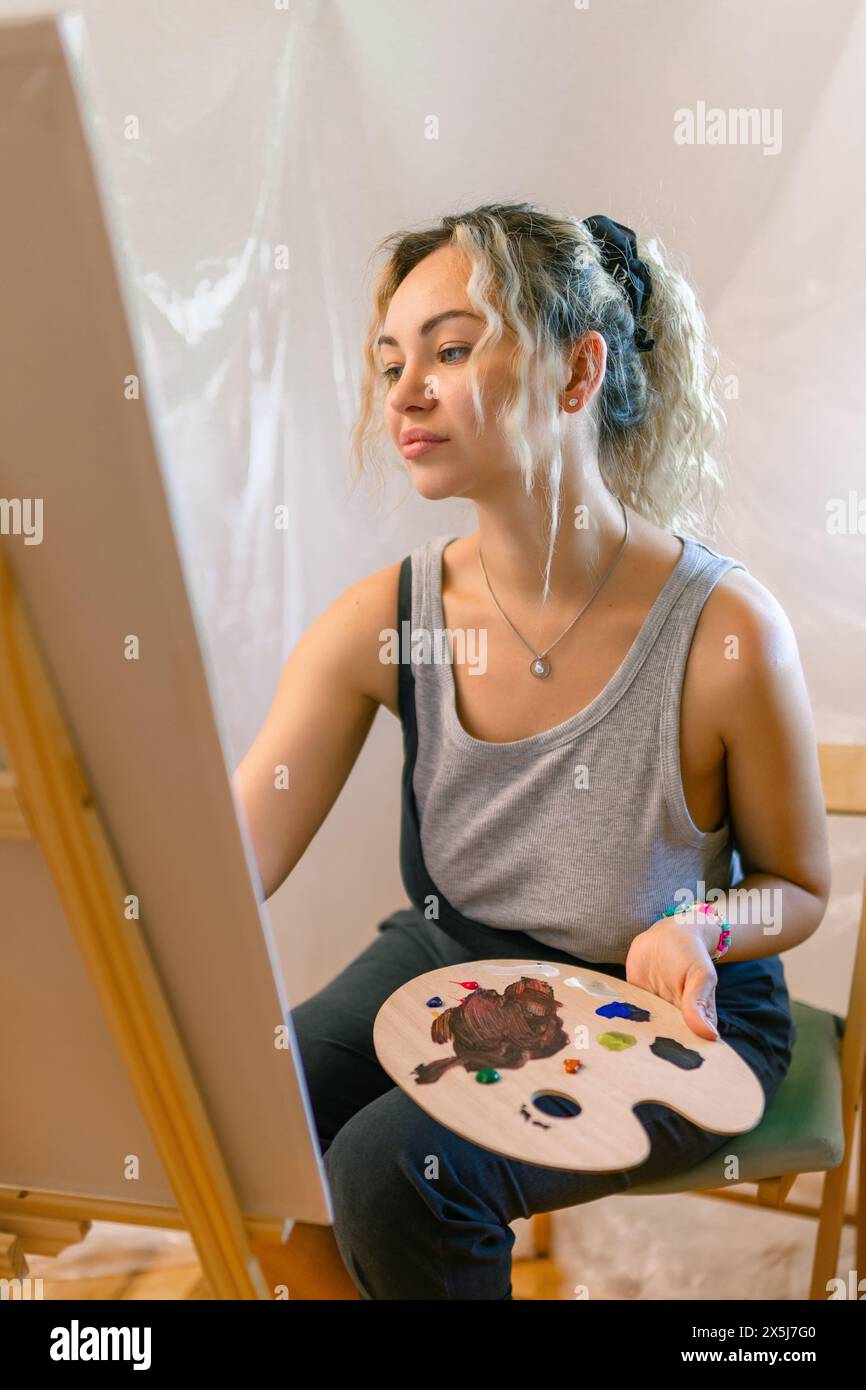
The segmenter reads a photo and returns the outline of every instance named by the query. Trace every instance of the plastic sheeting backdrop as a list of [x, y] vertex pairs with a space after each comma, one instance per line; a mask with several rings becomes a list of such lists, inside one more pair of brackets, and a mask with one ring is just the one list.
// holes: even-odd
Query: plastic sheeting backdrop
[[[351, 581], [401, 557], [429, 535], [474, 527], [474, 511], [462, 502], [428, 503], [413, 495], [398, 454], [383, 506], [363, 491], [348, 495], [348, 435], [357, 409], [362, 337], [369, 307], [364, 268], [373, 243], [391, 230], [495, 199], [529, 199], [584, 215], [600, 209], [646, 234], [653, 230], [686, 256], [729, 381], [728, 493], [715, 548], [739, 556], [781, 602], [795, 625], [821, 741], [864, 742], [866, 490], [862, 457], [863, 316], [861, 148], [866, 19], [860, 0], [837, 0], [816, 22], [811, 2], [643, 3], [615, 0], [582, 8], [565, 0], [415, 0], [294, 0], [290, 4], [83, 2], [81, 52], [101, 143], [98, 154], [117, 220], [146, 352], [146, 374], [162, 413], [175, 513], [191, 588], [202, 616], [237, 761], [249, 745], [271, 701], [283, 660], [304, 629]], [[275, 910], [285, 963], [315, 987], [369, 939], [378, 920], [405, 900], [397, 865], [400, 728], [382, 711], [336, 810], [282, 890]], [[865, 837], [856, 823], [833, 826], [834, 899], [819, 935], [785, 959], [792, 992], [817, 1004], [845, 1008]], [[850, 500], [854, 522], [837, 535], [827, 525], [835, 498]], [[723, 142], [701, 139], [702, 122], [712, 107], [722, 113]], [[684, 109], [695, 117], [697, 139], [681, 144], [674, 135]], [[736, 111], [758, 113], [748, 142], [736, 137]], [[37, 3], [4, 5], [7, 17], [42, 12]], [[275, 529], [274, 508], [287, 506], [288, 529]]]

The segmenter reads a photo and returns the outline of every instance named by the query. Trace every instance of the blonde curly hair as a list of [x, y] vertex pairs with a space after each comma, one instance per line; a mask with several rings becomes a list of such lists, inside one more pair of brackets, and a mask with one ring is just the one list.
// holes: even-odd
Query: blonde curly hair
[[[370, 470], [385, 478], [373, 446], [385, 434], [383, 404], [386, 389], [374, 354], [391, 298], [406, 275], [427, 255], [446, 244], [460, 248], [469, 263], [468, 298], [487, 324], [468, 361], [477, 427], [483, 429], [484, 412], [479, 384], [479, 366], [508, 330], [517, 342], [510, 361], [510, 385], [496, 416], [519, 464], [527, 493], [540, 478], [546, 498], [550, 537], [543, 598], [549, 595], [549, 577], [559, 519], [563, 464], [560, 432], [561, 396], [569, 380], [571, 352], [577, 340], [592, 329], [604, 336], [608, 351], [604, 382], [588, 409], [595, 424], [599, 471], [606, 487], [639, 513], [667, 530], [700, 530], [713, 524], [701, 492], [706, 479], [713, 483], [716, 503], [724, 485], [716, 458], [726, 421], [719, 397], [719, 357], [708, 337], [705, 319], [693, 288], [658, 237], [638, 241], [638, 254], [651, 270], [652, 292], [641, 323], [656, 345], [650, 352], [639, 353], [634, 342], [635, 323], [629, 299], [620, 280], [604, 268], [598, 243], [580, 219], [525, 203], [499, 203], [444, 217], [437, 226], [394, 232], [377, 243], [369, 259], [389, 253], [372, 286], [373, 313], [364, 342], [360, 408], [350, 439], [353, 486]], [[532, 452], [526, 432], [531, 402], [536, 402], [542, 437], [540, 454]]]

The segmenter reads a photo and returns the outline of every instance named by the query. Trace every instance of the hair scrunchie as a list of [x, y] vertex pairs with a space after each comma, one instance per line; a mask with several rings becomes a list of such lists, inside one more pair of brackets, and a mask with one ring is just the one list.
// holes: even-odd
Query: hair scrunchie
[[632, 309], [635, 325], [635, 345], [638, 352], [649, 352], [655, 345], [655, 339], [649, 337], [639, 322], [652, 293], [652, 281], [649, 267], [637, 254], [636, 234], [633, 230], [604, 215], [595, 215], [582, 220], [584, 225], [589, 230], [600, 247], [602, 263], [607, 271], [620, 281], [628, 296]]

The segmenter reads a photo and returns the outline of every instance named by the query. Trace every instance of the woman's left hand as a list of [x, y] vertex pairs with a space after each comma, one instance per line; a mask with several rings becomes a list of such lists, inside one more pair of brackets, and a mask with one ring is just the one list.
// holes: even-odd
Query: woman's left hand
[[626, 978], [628, 982], [655, 994], [680, 1008], [686, 1023], [699, 1036], [714, 1040], [718, 1038], [715, 992], [718, 977], [708, 943], [714, 927], [716, 939], [719, 927], [704, 917], [686, 920], [666, 915], [635, 937], [630, 946], [626, 962]]

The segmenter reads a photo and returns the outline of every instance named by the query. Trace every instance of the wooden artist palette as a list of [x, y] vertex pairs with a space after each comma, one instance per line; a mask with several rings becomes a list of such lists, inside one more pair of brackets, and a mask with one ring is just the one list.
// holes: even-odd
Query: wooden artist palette
[[412, 1099], [439, 1122], [474, 1143], [516, 1159], [554, 1168], [593, 1171], [623, 1170], [642, 1163], [650, 1154], [649, 1136], [632, 1108], [640, 1101], [663, 1103], [704, 1129], [722, 1134], [746, 1132], [758, 1123], [764, 1111], [764, 1094], [756, 1075], [726, 1042], [701, 1038], [690, 1030], [677, 1007], [644, 990], [597, 971], [544, 961], [485, 960], [436, 969], [410, 980], [387, 999], [376, 1016], [373, 1033], [375, 1051], [383, 1068]]

